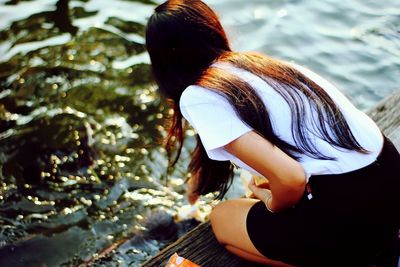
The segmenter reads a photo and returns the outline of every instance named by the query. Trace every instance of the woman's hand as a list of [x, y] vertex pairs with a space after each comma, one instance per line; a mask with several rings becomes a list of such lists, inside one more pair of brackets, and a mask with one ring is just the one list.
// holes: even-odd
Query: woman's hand
[[[306, 182], [306, 175], [302, 165], [272, 143], [254, 131], [246, 133], [224, 146], [227, 151], [235, 156], [264, 177], [268, 177], [268, 185], [270, 190], [257, 188], [252, 185], [252, 190], [257, 197], [265, 202], [268, 202], [268, 207], [274, 211], [281, 211], [294, 206], [298, 203], [304, 194]], [[271, 197], [265, 198], [267, 193], [271, 193]]]
[[258, 187], [255, 183], [254, 177], [252, 177], [248, 185], [248, 187], [252, 192], [253, 193], [252, 196], [253, 196], [260, 200], [264, 202], [264, 203], [268, 208], [270, 210], [273, 212], [277, 212], [274, 210], [272, 210], [267, 202], [272, 196], [271, 191], [268, 189], [260, 187]]
[[261, 188], [270, 189], [270, 187], [269, 180], [266, 178], [262, 176], [256, 175], [252, 175], [252, 177], [254, 180], [254, 182], [256, 186]]
[[188, 202], [192, 205], [196, 203], [200, 196], [196, 191], [198, 187], [198, 179], [199, 179], [198, 175], [192, 175], [192, 177], [188, 180], [187, 185], [187, 189], [186, 196], [188, 200]]

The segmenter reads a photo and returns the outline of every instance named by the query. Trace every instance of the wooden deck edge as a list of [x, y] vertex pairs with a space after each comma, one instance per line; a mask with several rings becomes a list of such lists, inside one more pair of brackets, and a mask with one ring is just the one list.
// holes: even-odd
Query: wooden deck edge
[[158, 267], [165, 266], [169, 258], [175, 253], [196, 263], [202, 266], [258, 266], [256, 265], [252, 265], [244, 261], [225, 250], [218, 242], [212, 232], [211, 226], [209, 222], [204, 222], [170, 245], [165, 248], [158, 254], [143, 264], [142, 267]]
[[377, 124], [382, 131], [394, 144], [400, 152], [400, 89], [382, 100], [369, 110], [367, 113]]

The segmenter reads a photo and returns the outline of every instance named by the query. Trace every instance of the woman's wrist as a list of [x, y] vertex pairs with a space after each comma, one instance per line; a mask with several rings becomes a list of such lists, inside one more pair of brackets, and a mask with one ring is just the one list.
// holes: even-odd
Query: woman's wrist
[[270, 203], [272, 200], [272, 194], [268, 194], [265, 202], [265, 205], [268, 211], [272, 212], [270, 213], [274, 213], [276, 212], [272, 209], [271, 208], [270, 204], [272, 203]]

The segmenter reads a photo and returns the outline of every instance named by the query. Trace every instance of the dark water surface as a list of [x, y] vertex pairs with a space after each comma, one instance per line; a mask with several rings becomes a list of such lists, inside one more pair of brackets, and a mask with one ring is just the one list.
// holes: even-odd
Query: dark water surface
[[[149, 73], [149, 60], [144, 48], [144, 26], [155, 5], [152, 1], [96, 0], [38, 0], [34, 1], [0, 0], [0, 266], [137, 266], [179, 234], [176, 229], [162, 237], [145, 238], [141, 233], [152, 225], [145, 222], [150, 215], [153, 221], [165, 220], [167, 225], [188, 205], [182, 194], [188, 155], [191, 148], [193, 131], [188, 132], [189, 140], [183, 152], [183, 160], [170, 175], [169, 184], [165, 187], [166, 154], [159, 141], [165, 136], [163, 119], [168, 116], [170, 109], [159, 97]], [[258, 50], [306, 65], [323, 74], [342, 88], [361, 109], [366, 109], [398, 88], [400, 69], [400, 4], [395, 0], [382, 2], [374, 1], [267, 1], [209, 0], [210, 4], [220, 13], [235, 48], [242, 50]], [[199, 206], [205, 214], [210, 208], [211, 196], [202, 199]], [[155, 211], [168, 211], [169, 217]]]

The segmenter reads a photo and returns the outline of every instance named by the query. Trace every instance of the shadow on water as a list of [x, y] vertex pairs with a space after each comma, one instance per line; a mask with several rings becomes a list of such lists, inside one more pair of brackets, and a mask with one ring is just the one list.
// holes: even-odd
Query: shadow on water
[[56, 9], [49, 17], [54, 21], [54, 25], [62, 32], [67, 32], [73, 35], [75, 35], [78, 29], [77, 27], [73, 26], [69, 15], [69, 0], [59, 0], [56, 4]]
[[[184, 202], [181, 195], [172, 191], [182, 191], [183, 166], [178, 167], [171, 180], [175, 188], [171, 191], [165, 187], [166, 155], [159, 142], [165, 134], [163, 119], [171, 111], [158, 96], [152, 80], [144, 45], [144, 20], [153, 8], [150, 1], [112, 1], [120, 9], [105, 13], [108, 4], [92, 1], [10, 1], [4, 4], [8, 11], [9, 24], [0, 29], [0, 226], [0, 266], [73, 266], [89, 264], [100, 266], [136, 266], [197, 223], [178, 226], [173, 223], [173, 215]], [[130, 16], [130, 9], [140, 6], [143, 19], [125, 20]], [[161, 222], [172, 231], [168, 236], [155, 234], [160, 225], [153, 222]]]

